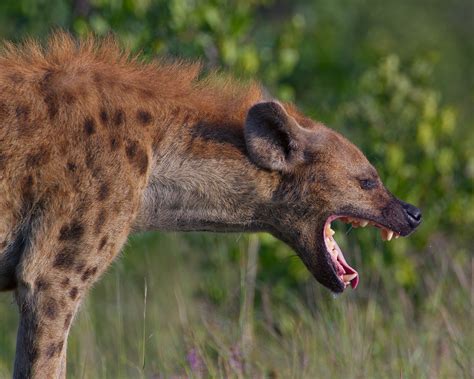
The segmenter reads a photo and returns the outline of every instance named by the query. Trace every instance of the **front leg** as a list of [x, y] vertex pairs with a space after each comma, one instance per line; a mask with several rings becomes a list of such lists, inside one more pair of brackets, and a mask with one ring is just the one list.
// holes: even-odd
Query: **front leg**
[[62, 362], [65, 358], [67, 337], [69, 331], [70, 323], [75, 313], [79, 300], [71, 301], [66, 304], [57, 298], [59, 297], [47, 290], [45, 294], [39, 294], [32, 290], [25, 288], [17, 290], [17, 299], [20, 310], [20, 321], [17, 339], [17, 345], [13, 378], [61, 378]]
[[50, 232], [35, 241], [22, 258], [17, 274], [18, 287], [16, 294], [20, 316], [14, 372], [14, 378], [56, 379], [66, 377], [66, 351], [69, 329], [81, 302], [90, 287], [107, 267], [120, 249], [126, 237], [126, 228], [115, 225], [107, 229], [108, 233], [97, 233], [85, 223], [74, 221], [66, 221], [52, 227]]

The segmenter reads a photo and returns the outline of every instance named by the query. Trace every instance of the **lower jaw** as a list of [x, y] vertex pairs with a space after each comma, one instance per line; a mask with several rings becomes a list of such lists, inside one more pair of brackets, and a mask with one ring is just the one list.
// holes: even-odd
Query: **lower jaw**
[[399, 234], [390, 230], [379, 224], [368, 220], [342, 215], [332, 215], [326, 221], [323, 231], [323, 237], [326, 249], [329, 255], [338, 279], [343, 285], [345, 289], [349, 284], [354, 289], [356, 288], [359, 282], [358, 272], [347, 263], [343, 254], [333, 236], [335, 232], [331, 228], [331, 222], [337, 219], [341, 219], [344, 223], [351, 223], [353, 227], [364, 227], [370, 224], [380, 229], [383, 240], [391, 241], [392, 237], [399, 238]]
[[357, 271], [348, 264], [342, 252], [337, 244], [336, 245], [337, 256], [335, 256], [330, 253], [332, 262], [339, 280], [343, 283], [345, 289], [349, 284], [354, 290], [358, 286], [359, 280], [359, 276]]
[[359, 282], [359, 276], [356, 270], [349, 265], [346, 260], [340, 248], [335, 240], [332, 236], [335, 232], [331, 228], [331, 222], [339, 217], [337, 216], [332, 216], [328, 218], [325, 224], [323, 232], [323, 236], [325, 243], [326, 250], [331, 258], [331, 263], [333, 264], [333, 268], [339, 281], [340, 281], [345, 288], [350, 285], [354, 289], [356, 288]]

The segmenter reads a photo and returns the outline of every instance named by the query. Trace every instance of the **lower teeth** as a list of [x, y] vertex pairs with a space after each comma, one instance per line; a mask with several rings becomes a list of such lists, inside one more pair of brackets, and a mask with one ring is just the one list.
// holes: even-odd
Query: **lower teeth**
[[349, 282], [354, 279], [357, 275], [358, 274], [352, 273], [354, 274], [349, 274], [343, 275], [343, 281], [347, 283], [348, 282]]

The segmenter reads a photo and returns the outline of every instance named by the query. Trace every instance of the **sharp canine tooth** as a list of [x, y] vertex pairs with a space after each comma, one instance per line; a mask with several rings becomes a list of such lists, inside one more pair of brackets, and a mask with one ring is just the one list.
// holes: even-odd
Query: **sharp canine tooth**
[[326, 224], [325, 230], [325, 234], [328, 236], [331, 236], [335, 234], [335, 233], [334, 229], [333, 231], [330, 224]]
[[401, 236], [399, 234], [395, 234], [394, 238], [397, 239]]
[[390, 241], [392, 239], [394, 232], [390, 230], [390, 231], [387, 232], [387, 241]]
[[365, 220], [361, 222], [361, 226], [364, 227], [366, 227], [367, 226], [369, 222], [366, 220]]

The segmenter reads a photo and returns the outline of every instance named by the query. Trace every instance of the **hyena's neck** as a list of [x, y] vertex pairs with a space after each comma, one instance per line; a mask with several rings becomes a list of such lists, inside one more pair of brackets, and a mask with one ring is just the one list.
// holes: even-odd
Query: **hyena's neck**
[[134, 230], [215, 231], [252, 231], [262, 230], [266, 227], [260, 223], [259, 217], [269, 200], [277, 179], [274, 175], [259, 169], [249, 161], [244, 138], [244, 117], [238, 119], [229, 112], [229, 116], [223, 115], [204, 114], [185, 107], [176, 106], [170, 116], [157, 125], [159, 132], [154, 134], [161, 136], [155, 145], [152, 169], [148, 184], [144, 192], [140, 209], [135, 224]]

